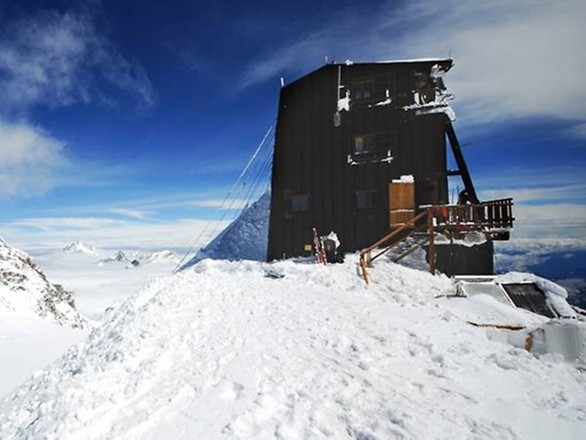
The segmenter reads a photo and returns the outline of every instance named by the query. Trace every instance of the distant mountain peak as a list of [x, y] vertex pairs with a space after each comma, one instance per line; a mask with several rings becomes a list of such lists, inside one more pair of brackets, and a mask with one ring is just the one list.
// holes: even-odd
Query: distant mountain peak
[[98, 255], [97, 249], [93, 246], [85, 244], [80, 241], [76, 241], [78, 242], [73, 242], [63, 248], [64, 252], [76, 253], [80, 253], [94, 256]]

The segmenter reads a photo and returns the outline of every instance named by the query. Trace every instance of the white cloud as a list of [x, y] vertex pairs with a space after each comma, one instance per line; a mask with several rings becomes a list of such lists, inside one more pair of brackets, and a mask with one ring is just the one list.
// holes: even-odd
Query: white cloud
[[513, 237], [535, 239], [539, 240], [544, 238], [557, 239], [561, 238], [581, 241], [586, 235], [586, 206], [573, 204], [548, 204], [536, 206], [515, 205], [513, 211], [515, 222], [513, 233]]
[[56, 185], [60, 174], [67, 164], [64, 152], [64, 144], [60, 141], [53, 138], [46, 133], [39, 129], [23, 123], [9, 124], [0, 121], [0, 197], [37, 194], [45, 192]]
[[330, 33], [324, 32], [320, 30], [311, 34], [304, 38], [278, 50], [266, 58], [258, 60], [245, 69], [239, 84], [239, 88], [246, 88], [269, 79], [274, 78], [276, 83], [278, 74], [287, 70], [297, 71], [299, 67], [306, 68], [313, 65], [316, 59], [320, 60], [327, 54], [329, 42], [332, 37]]
[[22, 113], [34, 105], [43, 104], [54, 107], [66, 106], [76, 103], [99, 100], [109, 103], [116, 102], [111, 93], [112, 89], [124, 92], [144, 107], [151, 107], [155, 98], [152, 87], [144, 71], [139, 65], [124, 58], [107, 39], [97, 31], [92, 9], [84, 7], [60, 13], [55, 11], [41, 12], [31, 17], [9, 23], [0, 33], [0, 109], [5, 113]]
[[452, 53], [457, 65], [449, 76], [449, 83], [457, 96], [456, 106], [463, 110], [461, 114], [463, 120], [486, 123], [491, 120], [504, 120], [511, 117], [525, 117], [542, 116], [572, 120], [583, 120], [586, 113], [586, 88], [582, 86], [583, 73], [586, 69], [586, 53], [581, 49], [582, 41], [586, 40], [586, 30], [583, 25], [586, 19], [586, 4], [579, 0], [552, 2], [541, 0], [524, 0], [513, 4], [504, 1], [461, 3], [454, 0], [451, 5], [446, 5], [442, 12], [435, 17], [437, 21], [429, 28], [419, 29], [401, 41], [410, 48], [409, 53], [414, 55], [422, 51], [443, 54]]
[[124, 58], [109, 40], [98, 32], [95, 22], [96, 10], [89, 7], [79, 6], [66, 12], [42, 11], [34, 15], [11, 22], [0, 29], [0, 197], [30, 196], [43, 193], [72, 179], [78, 184], [81, 176], [86, 177], [91, 170], [77, 171], [86, 165], [77, 164], [68, 168], [69, 173], [62, 173], [68, 163], [63, 142], [54, 138], [40, 128], [28, 123], [12, 121], [28, 116], [35, 106], [63, 107], [96, 100], [115, 106], [124, 99], [130, 99], [142, 108], [153, 106], [154, 93], [145, 72], [139, 65]]
[[[585, 196], [586, 192], [586, 183], [578, 183], [576, 184], [566, 184], [547, 186], [507, 188], [490, 190], [484, 190], [480, 191], [483, 200], [488, 200], [497, 199], [505, 197], [513, 197], [516, 203], [538, 202], [541, 203], [553, 203], [565, 200], [574, 200]], [[521, 180], [519, 183], [524, 184]]]
[[111, 211], [109, 212], [123, 216], [141, 220], [145, 220], [148, 219], [149, 213], [144, 211], [134, 209], [118, 208], [114, 208], [109, 210]]
[[566, 203], [577, 204], [586, 202], [586, 183], [583, 176], [583, 169], [575, 165], [559, 165], [547, 163], [542, 167], [531, 168], [527, 167], [520, 167], [496, 168], [485, 171], [482, 177], [474, 180], [481, 200], [490, 200], [513, 197], [515, 205], [558, 205]]
[[203, 200], [198, 200], [189, 202], [189, 205], [197, 207], [208, 208], [220, 208], [230, 210], [240, 210], [244, 208], [249, 202], [249, 201], [242, 199], [205, 199]]
[[586, 89], [583, 85], [583, 76], [586, 69], [586, 52], [582, 47], [586, 37], [586, 3], [581, 0], [565, 0], [554, 2], [543, 0], [464, 2], [453, 0], [439, 3], [434, 0], [414, 0], [399, 8], [393, 1], [366, 14], [364, 9], [354, 15], [350, 9], [346, 14], [324, 21], [323, 27], [305, 33], [304, 37], [275, 48], [244, 70], [242, 85], [249, 86], [287, 72], [295, 74], [312, 69], [323, 62], [325, 54], [343, 61], [348, 58], [360, 61], [392, 59], [454, 56], [456, 65], [446, 78], [447, 87], [456, 94], [455, 106], [461, 122], [470, 124], [506, 120], [510, 118], [551, 117], [576, 123], [575, 134], [584, 134], [583, 125], [586, 121]]

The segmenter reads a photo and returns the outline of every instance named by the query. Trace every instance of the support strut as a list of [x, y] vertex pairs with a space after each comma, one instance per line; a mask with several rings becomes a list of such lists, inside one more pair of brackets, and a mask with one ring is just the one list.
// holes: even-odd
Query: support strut
[[459, 143], [453, 126], [450, 120], [446, 116], [446, 133], [450, 142], [455, 160], [466, 191], [467, 191], [469, 200], [472, 204], [476, 204], [480, 203], [475, 190], [474, 186]]

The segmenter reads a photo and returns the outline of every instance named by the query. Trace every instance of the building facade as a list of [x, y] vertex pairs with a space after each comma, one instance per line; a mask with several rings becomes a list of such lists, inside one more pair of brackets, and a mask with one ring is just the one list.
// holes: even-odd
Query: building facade
[[406, 175], [412, 176], [414, 183], [414, 207], [448, 203], [448, 179], [446, 137], [446, 127], [450, 122], [449, 96], [443, 82], [443, 76], [453, 65], [451, 58], [378, 63], [328, 64], [281, 88], [272, 173], [268, 260], [311, 255], [314, 226], [323, 236], [333, 230], [338, 236], [345, 252], [361, 250], [389, 232], [391, 225], [391, 212], [399, 201], [392, 194], [390, 183]]

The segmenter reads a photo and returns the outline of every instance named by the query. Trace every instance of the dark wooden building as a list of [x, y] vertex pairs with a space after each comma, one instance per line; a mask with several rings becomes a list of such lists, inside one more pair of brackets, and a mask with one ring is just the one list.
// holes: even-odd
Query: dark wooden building
[[[424, 205], [439, 205], [448, 203], [448, 174], [461, 173], [447, 170], [447, 145], [446, 134], [455, 136], [449, 117], [451, 110], [447, 104], [450, 97], [443, 83], [443, 74], [449, 71], [453, 63], [451, 59], [432, 59], [396, 62], [329, 64], [281, 88], [272, 173], [272, 194], [269, 233], [268, 260], [312, 254], [312, 227], [324, 235], [334, 230], [339, 236], [343, 250], [348, 252], [363, 249], [388, 233], [393, 224], [399, 223], [403, 214], [413, 215], [412, 210]], [[392, 181], [407, 175], [414, 177], [412, 201], [405, 206], [404, 195], [397, 195], [397, 187], [393, 188]], [[462, 179], [475, 200], [475, 195], [466, 169]], [[489, 251], [492, 263], [492, 244]]]

